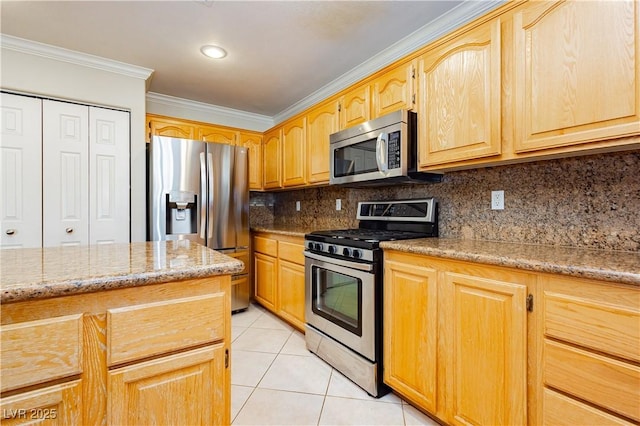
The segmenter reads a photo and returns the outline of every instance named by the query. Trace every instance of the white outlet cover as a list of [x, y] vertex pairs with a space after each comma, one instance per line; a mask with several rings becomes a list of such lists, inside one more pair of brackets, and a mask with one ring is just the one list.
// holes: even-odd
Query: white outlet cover
[[300, 201], [296, 201], [296, 211], [300, 211], [301, 209], [301, 203]]
[[341, 199], [336, 199], [336, 211], [340, 211], [342, 208], [341, 203]]
[[496, 191], [491, 191], [491, 209], [494, 210], [504, 210], [504, 191], [502, 190], [498, 190]]

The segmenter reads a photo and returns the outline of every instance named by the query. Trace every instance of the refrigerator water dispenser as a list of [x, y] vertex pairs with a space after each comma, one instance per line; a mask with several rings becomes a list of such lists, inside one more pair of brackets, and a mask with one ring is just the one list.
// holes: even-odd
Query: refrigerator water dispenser
[[197, 196], [194, 192], [180, 191], [172, 191], [166, 195], [166, 235], [177, 234], [197, 234], [198, 231], [197, 226]]

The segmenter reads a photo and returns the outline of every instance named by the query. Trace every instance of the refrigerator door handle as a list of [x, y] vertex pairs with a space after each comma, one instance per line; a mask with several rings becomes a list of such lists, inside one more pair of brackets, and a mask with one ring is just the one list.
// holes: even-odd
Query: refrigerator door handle
[[206, 193], [207, 177], [207, 173], [205, 161], [205, 155], [202, 151], [199, 156], [200, 156], [200, 176], [201, 188], [200, 195], [201, 193], [200, 208], [200, 238], [203, 239], [205, 238], [206, 221], [207, 203], [205, 195]]
[[[207, 205], [209, 209], [213, 206], [214, 198], [214, 178], [213, 161], [213, 157], [212, 153], [208, 152], [207, 155], [207, 161], [209, 182], [208, 203]], [[207, 239], [209, 240], [213, 238], [213, 228], [212, 224], [209, 224], [208, 231], [208, 235]], [[206, 245], [209, 245], [208, 240]]]

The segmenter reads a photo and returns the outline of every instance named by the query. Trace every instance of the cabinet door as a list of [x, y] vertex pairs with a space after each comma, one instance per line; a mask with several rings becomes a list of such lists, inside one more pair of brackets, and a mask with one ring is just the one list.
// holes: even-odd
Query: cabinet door
[[89, 180], [88, 164], [89, 156], [88, 115], [89, 107], [80, 105], [43, 99], [43, 172], [43, 246], [75, 245], [88, 244], [89, 240]]
[[275, 294], [277, 281], [276, 258], [259, 253], [254, 253], [254, 260], [255, 286], [255, 298], [266, 307], [275, 312], [276, 308]]
[[330, 135], [339, 130], [339, 116], [337, 104], [334, 100], [313, 109], [307, 115], [307, 177], [309, 183], [324, 183], [329, 182], [330, 162]]
[[305, 172], [306, 166], [306, 121], [304, 117], [288, 123], [283, 126], [282, 141], [283, 163], [283, 187], [302, 185], [305, 183], [306, 174]]
[[115, 425], [169, 424], [210, 425], [229, 425], [230, 389], [228, 370], [225, 366], [225, 344], [220, 344], [124, 367], [109, 372], [107, 382], [107, 423]]
[[640, 133], [640, 3], [632, 0], [621, 0], [613, 2], [585, 2], [577, 1], [555, 2], [530, 2], [514, 16], [515, 72], [514, 79], [516, 103], [515, 120], [516, 131], [515, 152], [525, 152], [547, 148], [567, 146], [614, 137]]
[[1, 115], [0, 164], [0, 247], [25, 248], [42, 247], [42, 124], [41, 99], [2, 93]]
[[301, 330], [304, 330], [305, 324], [305, 266], [283, 260], [279, 260], [278, 265], [278, 313], [284, 318]]
[[89, 244], [118, 243], [128, 243], [130, 239], [130, 208], [129, 204], [130, 166], [129, 162], [130, 152], [130, 118], [128, 112], [118, 111], [103, 108], [89, 107], [90, 135], [89, 156], [89, 191], [90, 195], [89, 206]]
[[233, 130], [223, 128], [214, 126], [201, 126], [203, 125], [197, 127], [197, 140], [234, 145], [236, 144], [237, 139], [237, 132]]
[[240, 132], [239, 137], [239, 144], [247, 148], [249, 153], [249, 190], [262, 190], [262, 175], [263, 171], [262, 152], [262, 138], [260, 135], [251, 133]]
[[390, 254], [384, 266], [384, 382], [415, 404], [432, 413], [436, 413], [437, 371], [437, 279], [437, 270], [417, 264], [415, 257]]
[[370, 108], [371, 110], [370, 97], [370, 85], [365, 85], [351, 90], [343, 96], [340, 101], [340, 128], [343, 129], [351, 127], [369, 120], [371, 119]]
[[447, 419], [450, 424], [526, 425], [527, 369], [527, 335], [526, 286], [498, 280], [451, 272], [444, 272], [442, 289], [445, 312], [445, 345], [446, 363], [448, 371], [445, 398], [447, 405]]
[[281, 177], [281, 128], [278, 128], [264, 134], [263, 155], [264, 164], [263, 175], [263, 184], [265, 189], [279, 188], [282, 186]]
[[54, 385], [44, 388], [0, 399], [0, 406], [2, 413], [2, 424], [6, 426], [31, 425], [55, 426], [78, 425], [82, 425], [82, 383], [79, 379], [72, 382]]
[[383, 74], [372, 82], [373, 100], [373, 111], [372, 118], [376, 118], [391, 112], [403, 109], [413, 109], [414, 82], [415, 70], [413, 63], [401, 65]]
[[178, 120], [173, 120], [168, 118], [150, 117], [148, 120], [149, 131], [151, 136], [167, 136], [176, 138], [195, 139], [196, 135], [196, 130], [195, 125]]
[[421, 82], [419, 116], [419, 164], [421, 168], [463, 160], [501, 154], [501, 92], [500, 19], [487, 23], [423, 55], [419, 61], [419, 74]]

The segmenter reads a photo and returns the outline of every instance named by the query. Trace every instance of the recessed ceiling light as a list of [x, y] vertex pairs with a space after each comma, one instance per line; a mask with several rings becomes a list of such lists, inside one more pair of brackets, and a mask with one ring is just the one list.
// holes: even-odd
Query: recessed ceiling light
[[205, 56], [217, 59], [224, 58], [227, 54], [227, 52], [222, 48], [218, 46], [210, 45], [203, 45], [200, 50]]

